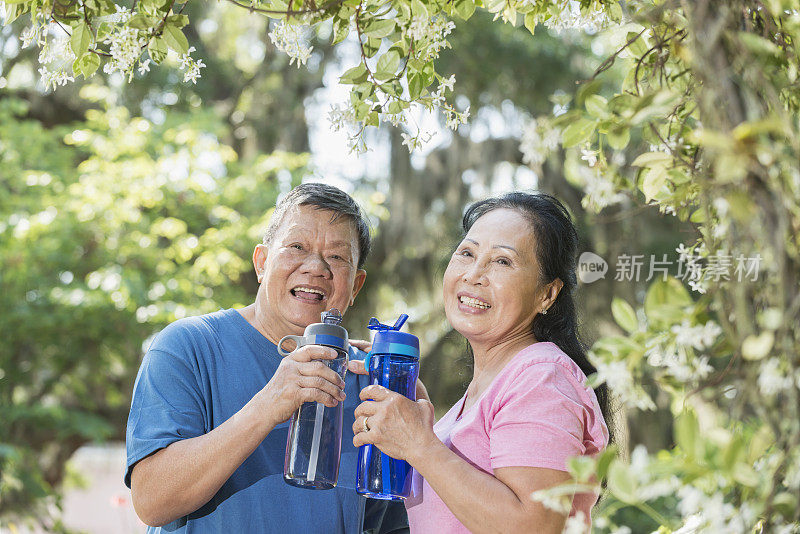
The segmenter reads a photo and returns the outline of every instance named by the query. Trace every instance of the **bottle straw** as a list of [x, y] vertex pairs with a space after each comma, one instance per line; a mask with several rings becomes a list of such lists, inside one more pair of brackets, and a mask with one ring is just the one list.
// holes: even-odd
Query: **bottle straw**
[[310, 454], [308, 470], [306, 480], [309, 481], [315, 481], [320, 442], [322, 430], [322, 425], [325, 406], [321, 403], [317, 402], [312, 442], [312, 446]]

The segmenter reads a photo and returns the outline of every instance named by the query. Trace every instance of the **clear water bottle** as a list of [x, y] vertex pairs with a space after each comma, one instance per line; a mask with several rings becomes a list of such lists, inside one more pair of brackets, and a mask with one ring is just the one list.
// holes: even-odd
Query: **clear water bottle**
[[[371, 350], [365, 360], [365, 366], [369, 374], [369, 385], [376, 384], [401, 394], [412, 400], [416, 400], [416, 383], [419, 371], [419, 341], [416, 336], [398, 331], [409, 316], [403, 314], [393, 326], [383, 325], [374, 318], [370, 320], [369, 328], [377, 331], [374, 337]], [[412, 469], [406, 461], [393, 458], [381, 452], [376, 446], [369, 444], [359, 447], [356, 488], [358, 493], [371, 498], [389, 500], [402, 500], [409, 496], [411, 489]]]
[[[340, 462], [343, 416], [343, 403], [339, 402], [336, 407], [331, 408], [316, 402], [306, 402], [293, 415], [290, 423], [284, 465], [284, 480], [291, 485], [311, 489], [332, 489], [337, 483]], [[348, 332], [340, 325], [342, 318], [340, 312], [334, 308], [322, 314], [322, 322], [309, 325], [302, 336], [289, 335], [282, 338], [278, 346], [279, 353], [284, 356], [290, 354], [281, 347], [286, 340], [291, 339], [297, 343], [297, 348], [307, 345], [320, 345], [333, 348], [337, 351], [337, 358], [330, 360], [320, 360], [336, 372], [344, 381], [348, 359]]]

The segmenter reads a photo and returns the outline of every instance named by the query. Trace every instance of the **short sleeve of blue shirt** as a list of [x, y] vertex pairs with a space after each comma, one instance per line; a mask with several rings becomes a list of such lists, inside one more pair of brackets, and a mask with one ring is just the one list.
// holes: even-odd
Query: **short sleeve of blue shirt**
[[[176, 441], [196, 437], [212, 431], [241, 409], [272, 377], [281, 359], [274, 344], [266, 339], [234, 309], [177, 321], [165, 328], [154, 340], [143, 360], [135, 384], [127, 428], [127, 467], [125, 482], [129, 487], [131, 473], [137, 462]], [[211, 500], [198, 510], [163, 527], [147, 529], [153, 533], [165, 532], [352, 533], [361, 532], [366, 500], [354, 491], [357, 450], [352, 444], [355, 407], [359, 404], [359, 390], [367, 384], [365, 377], [348, 373], [346, 379], [341, 459], [338, 485], [335, 489], [321, 491], [298, 488], [286, 484], [283, 479], [283, 466], [289, 422], [276, 426], [255, 450], [230, 477]], [[351, 357], [362, 359], [363, 353], [351, 351]]]

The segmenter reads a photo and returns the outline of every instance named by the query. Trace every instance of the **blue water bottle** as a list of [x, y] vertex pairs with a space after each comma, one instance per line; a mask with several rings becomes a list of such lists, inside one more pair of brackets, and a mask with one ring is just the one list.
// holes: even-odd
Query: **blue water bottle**
[[[330, 489], [336, 486], [340, 463], [343, 416], [343, 405], [340, 401], [336, 407], [331, 408], [317, 402], [305, 402], [292, 416], [287, 439], [284, 468], [284, 479], [288, 484], [309, 489]], [[289, 335], [284, 337], [278, 344], [278, 352], [285, 357], [290, 353], [281, 347], [288, 338], [294, 340], [299, 348], [305, 345], [320, 345], [336, 349], [338, 358], [320, 361], [339, 374], [344, 381], [348, 359], [348, 332], [340, 325], [342, 317], [339, 311], [334, 308], [322, 314], [322, 322], [309, 325], [302, 336]]]
[[[419, 371], [419, 341], [416, 336], [398, 331], [409, 316], [403, 313], [393, 326], [384, 325], [372, 317], [367, 328], [377, 331], [374, 337], [371, 350], [365, 360], [365, 367], [369, 374], [369, 385], [376, 384], [401, 394], [412, 400], [416, 400], [416, 383]], [[373, 445], [369, 444], [359, 447], [356, 489], [358, 493], [370, 498], [388, 500], [402, 500], [410, 495], [412, 469], [406, 461], [395, 459], [383, 453]]]

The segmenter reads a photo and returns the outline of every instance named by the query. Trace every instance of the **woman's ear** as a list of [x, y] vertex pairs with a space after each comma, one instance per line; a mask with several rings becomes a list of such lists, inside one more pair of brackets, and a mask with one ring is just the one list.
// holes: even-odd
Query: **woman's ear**
[[542, 310], [540, 310], [540, 313], [545, 313], [554, 303], [558, 295], [563, 287], [563, 282], [560, 278], [556, 278], [547, 286], [542, 304]]

